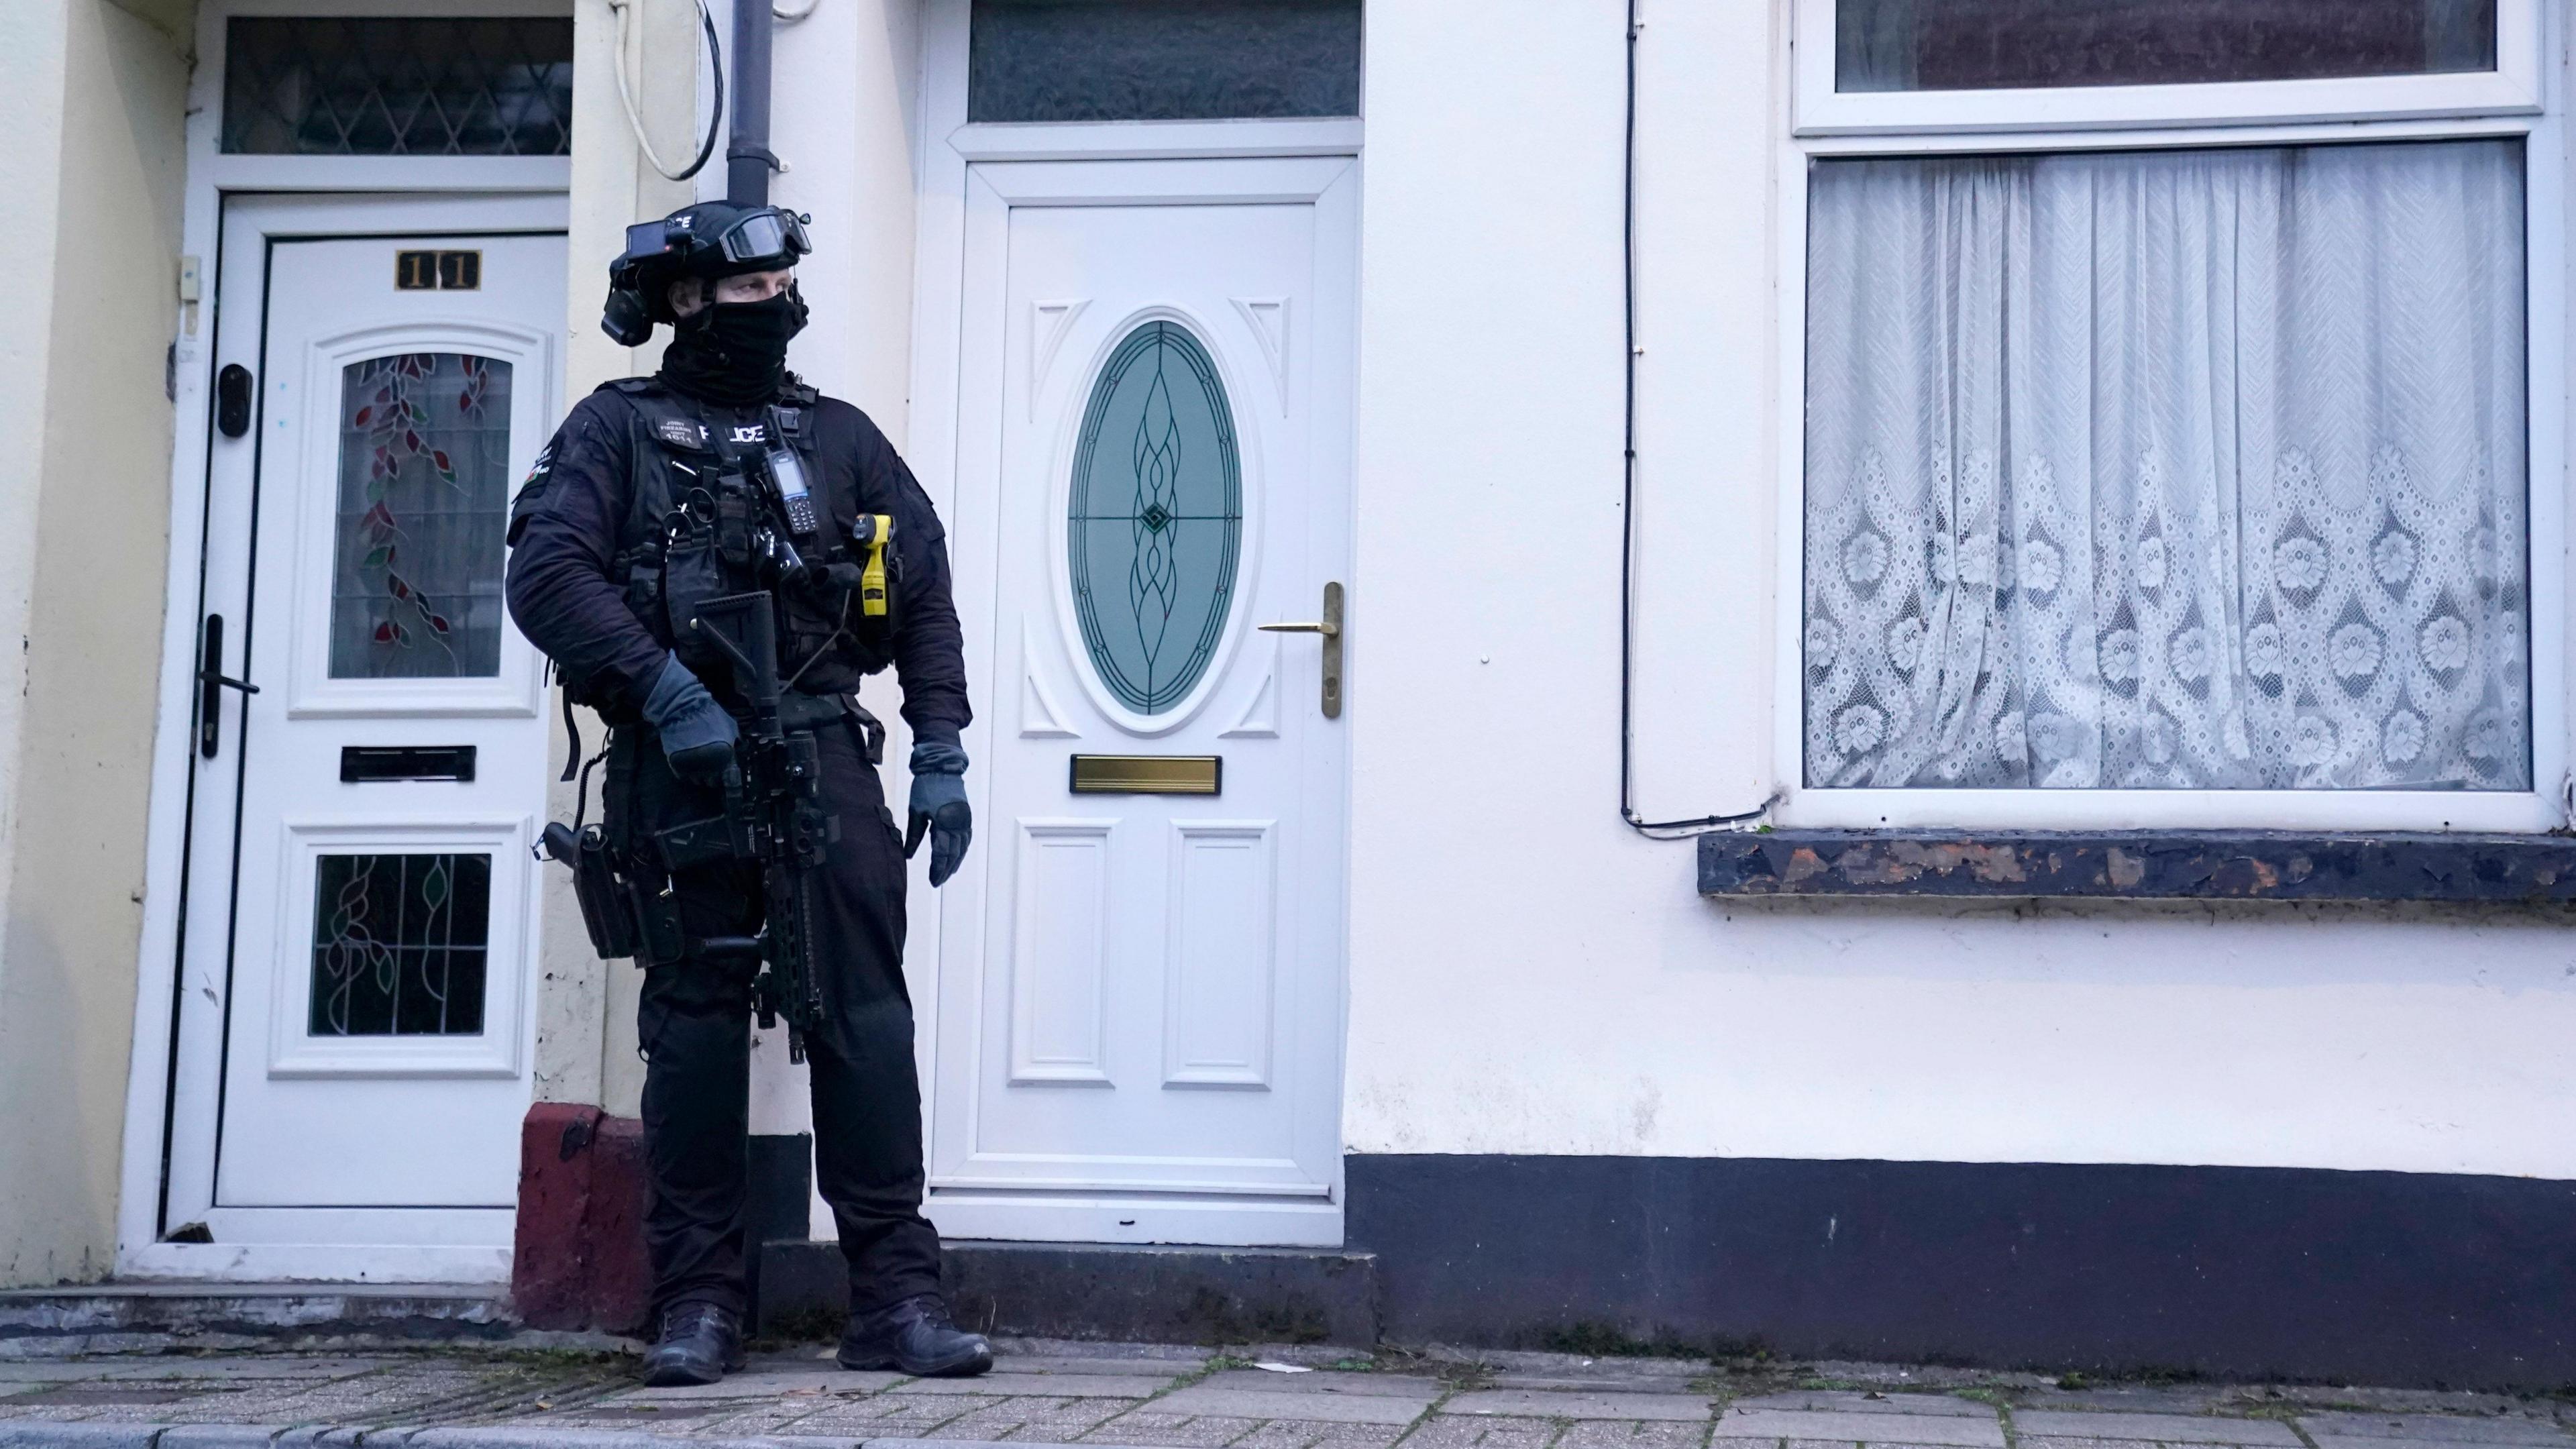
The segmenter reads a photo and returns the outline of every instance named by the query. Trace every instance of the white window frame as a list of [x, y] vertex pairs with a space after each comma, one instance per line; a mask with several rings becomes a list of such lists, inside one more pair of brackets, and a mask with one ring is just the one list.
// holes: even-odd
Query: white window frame
[[[1823, 828], [2423, 830], [2533, 832], [2570, 824], [2568, 567], [2568, 159], [2562, 132], [2568, 79], [2559, 19], [2544, 24], [2533, 0], [2500, 0], [2499, 29], [2525, 24], [2537, 31], [2499, 52], [2529, 51], [2528, 86], [2484, 111], [2434, 117], [2390, 84], [2392, 106], [2330, 123], [2277, 121], [2310, 105], [2318, 82], [2038, 92], [1907, 93], [1887, 98], [1915, 106], [1904, 131], [1863, 134], [1829, 89], [1834, 0], [1788, 0], [1801, 34], [1825, 37], [1823, 82], [1833, 127], [1807, 128], [1815, 55], [1792, 52], [1794, 125], [1784, 129], [1779, 177], [1781, 475], [1776, 663], [1775, 768], [1782, 785], [1777, 824]], [[2329, 143], [2425, 138], [2515, 137], [2525, 142], [2528, 534], [2533, 789], [2523, 791], [1840, 788], [1805, 785], [1805, 415], [1806, 261], [1809, 165], [1818, 158]], [[2171, 98], [2175, 110], [2205, 109], [2210, 94], [2225, 91], [2242, 109], [2141, 130], [2110, 116], [2139, 110], [2133, 93], [2151, 88], [2202, 94]], [[2087, 112], [2067, 96], [2108, 103]]]
[[1792, 0], [1795, 125], [1798, 136], [1920, 132], [2155, 128], [2536, 114], [2544, 108], [2544, 0], [2497, 0], [2497, 68], [2490, 72], [2160, 85], [1841, 93], [1834, 90], [1836, 0]]

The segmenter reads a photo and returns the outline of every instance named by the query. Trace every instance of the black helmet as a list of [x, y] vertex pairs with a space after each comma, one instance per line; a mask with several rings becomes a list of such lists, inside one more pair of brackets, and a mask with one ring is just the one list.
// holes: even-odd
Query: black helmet
[[626, 251], [610, 264], [610, 290], [602, 321], [603, 331], [623, 346], [637, 346], [649, 339], [654, 324], [677, 322], [668, 302], [669, 285], [688, 276], [709, 279], [791, 267], [811, 249], [803, 224], [810, 218], [776, 208], [715, 201], [688, 206], [661, 220], [628, 226]]

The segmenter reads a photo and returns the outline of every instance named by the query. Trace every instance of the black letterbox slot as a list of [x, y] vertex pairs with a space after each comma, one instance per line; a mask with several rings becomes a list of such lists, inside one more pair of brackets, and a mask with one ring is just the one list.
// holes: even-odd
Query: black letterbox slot
[[340, 780], [345, 783], [415, 780], [432, 780], [470, 782], [475, 779], [476, 746], [384, 747], [348, 746], [341, 751]]

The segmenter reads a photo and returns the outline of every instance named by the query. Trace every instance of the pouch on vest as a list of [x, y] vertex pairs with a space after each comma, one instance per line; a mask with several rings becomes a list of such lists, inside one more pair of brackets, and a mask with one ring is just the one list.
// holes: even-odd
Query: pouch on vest
[[663, 892], [638, 873], [628, 878], [628, 892], [639, 930], [637, 957], [639, 964], [648, 968], [679, 963], [687, 958], [687, 941], [676, 897]]
[[713, 519], [699, 519], [692, 509], [667, 545], [661, 575], [661, 603], [665, 613], [667, 635], [679, 657], [701, 680], [714, 687], [730, 678], [730, 664], [719, 648], [692, 626], [702, 603], [737, 591], [730, 586]]

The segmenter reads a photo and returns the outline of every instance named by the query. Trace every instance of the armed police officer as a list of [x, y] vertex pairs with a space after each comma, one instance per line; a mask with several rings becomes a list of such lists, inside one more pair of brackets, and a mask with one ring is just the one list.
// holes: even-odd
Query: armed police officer
[[[819, 1190], [835, 1213], [850, 1280], [851, 1319], [837, 1356], [849, 1368], [970, 1376], [991, 1365], [989, 1344], [954, 1327], [940, 1293], [940, 1244], [920, 1211], [924, 1182], [912, 1016], [902, 972], [907, 854], [928, 834], [934, 887], [953, 874], [971, 839], [960, 735], [970, 716], [942, 530], [928, 498], [869, 417], [785, 371], [786, 349], [808, 317], [792, 268], [809, 247], [800, 217], [775, 209], [709, 201], [632, 229], [613, 267], [604, 330], [631, 347], [665, 323], [674, 331], [656, 376], [609, 383], [574, 408], [538, 460], [512, 511], [508, 604], [521, 630], [556, 663], [570, 700], [596, 707], [610, 727], [602, 825], [582, 835], [576, 876], [595, 945], [645, 965], [640, 1013], [657, 1338], [644, 1363], [649, 1383], [710, 1383], [741, 1363], [750, 1015], [783, 1011], [810, 1070]], [[875, 769], [883, 732], [857, 700], [861, 680], [892, 665], [913, 737], [908, 841], [898, 835]], [[762, 779], [782, 807], [756, 815]]]

